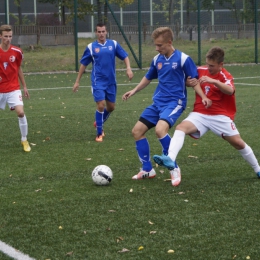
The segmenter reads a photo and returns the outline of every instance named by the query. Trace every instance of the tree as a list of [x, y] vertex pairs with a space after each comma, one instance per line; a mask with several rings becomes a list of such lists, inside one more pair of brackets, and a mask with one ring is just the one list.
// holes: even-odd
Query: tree
[[[44, 3], [49, 3], [54, 5], [59, 8], [59, 14], [61, 17], [61, 22], [63, 25], [67, 24], [72, 21], [73, 21], [74, 17], [74, 0], [39, 0], [39, 2]], [[88, 3], [84, 0], [77, 0], [78, 4], [78, 13], [77, 11], [78, 17], [79, 19], [84, 21], [87, 14], [93, 14], [93, 6], [89, 3]], [[70, 14], [66, 16], [65, 11], [67, 9], [68, 9]], [[17, 0], [19, 1], [21, 0]]]

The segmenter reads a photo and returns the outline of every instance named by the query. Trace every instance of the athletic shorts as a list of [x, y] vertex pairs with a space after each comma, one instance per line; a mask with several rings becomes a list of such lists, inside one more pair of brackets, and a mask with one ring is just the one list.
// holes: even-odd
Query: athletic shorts
[[94, 89], [92, 85], [92, 92], [94, 99], [95, 103], [96, 102], [104, 100], [111, 101], [109, 102], [115, 103], [116, 101], [117, 88], [116, 84], [111, 84], [113, 85], [101, 86], [95, 86]]
[[16, 90], [11, 92], [5, 93], [0, 93], [0, 109], [4, 110], [6, 106], [7, 103], [9, 107], [9, 108], [14, 107], [18, 105], [23, 105], [23, 102], [21, 90]]
[[153, 104], [147, 107], [142, 113], [140, 117], [139, 121], [143, 122], [149, 129], [153, 127], [157, 124], [159, 120], [163, 120], [167, 122], [169, 124], [169, 128], [170, 128], [174, 125], [177, 120], [181, 115], [184, 110], [183, 106], [179, 105], [176, 101], [176, 103], [172, 103], [166, 106], [157, 106]]
[[197, 132], [190, 135], [192, 137], [196, 139], [200, 138], [201, 137], [207, 132], [210, 130], [215, 134], [220, 137], [227, 136], [231, 136], [238, 135], [239, 133], [236, 127], [234, 122], [229, 117], [222, 115], [207, 115], [195, 112], [191, 112], [187, 118], [182, 121], [189, 121], [193, 123], [196, 127], [198, 130]]

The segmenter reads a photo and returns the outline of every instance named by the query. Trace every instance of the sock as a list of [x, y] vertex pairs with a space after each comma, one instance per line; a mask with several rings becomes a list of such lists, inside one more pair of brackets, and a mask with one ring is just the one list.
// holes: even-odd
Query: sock
[[175, 130], [174, 134], [171, 140], [169, 148], [168, 155], [173, 161], [176, 161], [176, 158], [184, 143], [185, 135], [185, 133], [184, 132], [179, 130]]
[[168, 155], [169, 146], [171, 141], [171, 136], [170, 138], [169, 134], [166, 134], [164, 137], [159, 139], [160, 142], [162, 147], [162, 152], [164, 155]]
[[254, 169], [255, 173], [258, 173], [260, 171], [260, 167], [256, 158], [251, 148], [251, 147], [246, 144], [246, 145], [244, 149], [238, 150], [242, 157], [250, 164], [253, 169]]
[[28, 125], [26, 116], [24, 114], [24, 117], [18, 117], [19, 126], [21, 134], [21, 140], [23, 141], [27, 140], [28, 130]]
[[148, 141], [146, 138], [143, 138], [143, 139], [136, 141], [136, 148], [139, 158], [139, 159], [142, 164], [142, 168], [143, 170], [148, 172], [151, 171], [152, 167], [152, 165], [150, 159], [150, 149]]
[[107, 111], [106, 107], [104, 110], [103, 119], [103, 123], [105, 123], [105, 122], [109, 117], [111, 113]]
[[104, 112], [99, 112], [97, 109], [95, 114], [96, 124], [97, 136], [102, 135], [103, 125], [103, 116]]

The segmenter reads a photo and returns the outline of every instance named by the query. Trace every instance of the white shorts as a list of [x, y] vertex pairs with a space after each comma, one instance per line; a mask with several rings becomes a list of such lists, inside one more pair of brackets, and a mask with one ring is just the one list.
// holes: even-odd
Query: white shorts
[[220, 137], [227, 136], [231, 136], [238, 135], [239, 133], [236, 127], [234, 122], [228, 117], [223, 115], [207, 115], [195, 112], [191, 112], [187, 118], [182, 121], [189, 121], [193, 123], [196, 127], [198, 131], [190, 135], [192, 137], [196, 139], [197, 139], [203, 136], [206, 132], [210, 130], [215, 134]]
[[23, 105], [23, 102], [21, 90], [16, 90], [11, 92], [5, 93], [0, 93], [0, 109], [4, 110], [6, 106], [7, 103], [9, 107], [9, 108], [14, 107], [18, 105]]

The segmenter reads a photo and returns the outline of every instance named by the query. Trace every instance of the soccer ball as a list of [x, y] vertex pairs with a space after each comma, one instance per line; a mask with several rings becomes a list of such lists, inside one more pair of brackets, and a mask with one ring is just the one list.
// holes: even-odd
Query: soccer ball
[[93, 182], [97, 185], [107, 185], [111, 182], [113, 177], [113, 173], [111, 169], [108, 166], [104, 165], [97, 165], [92, 172], [92, 178]]

